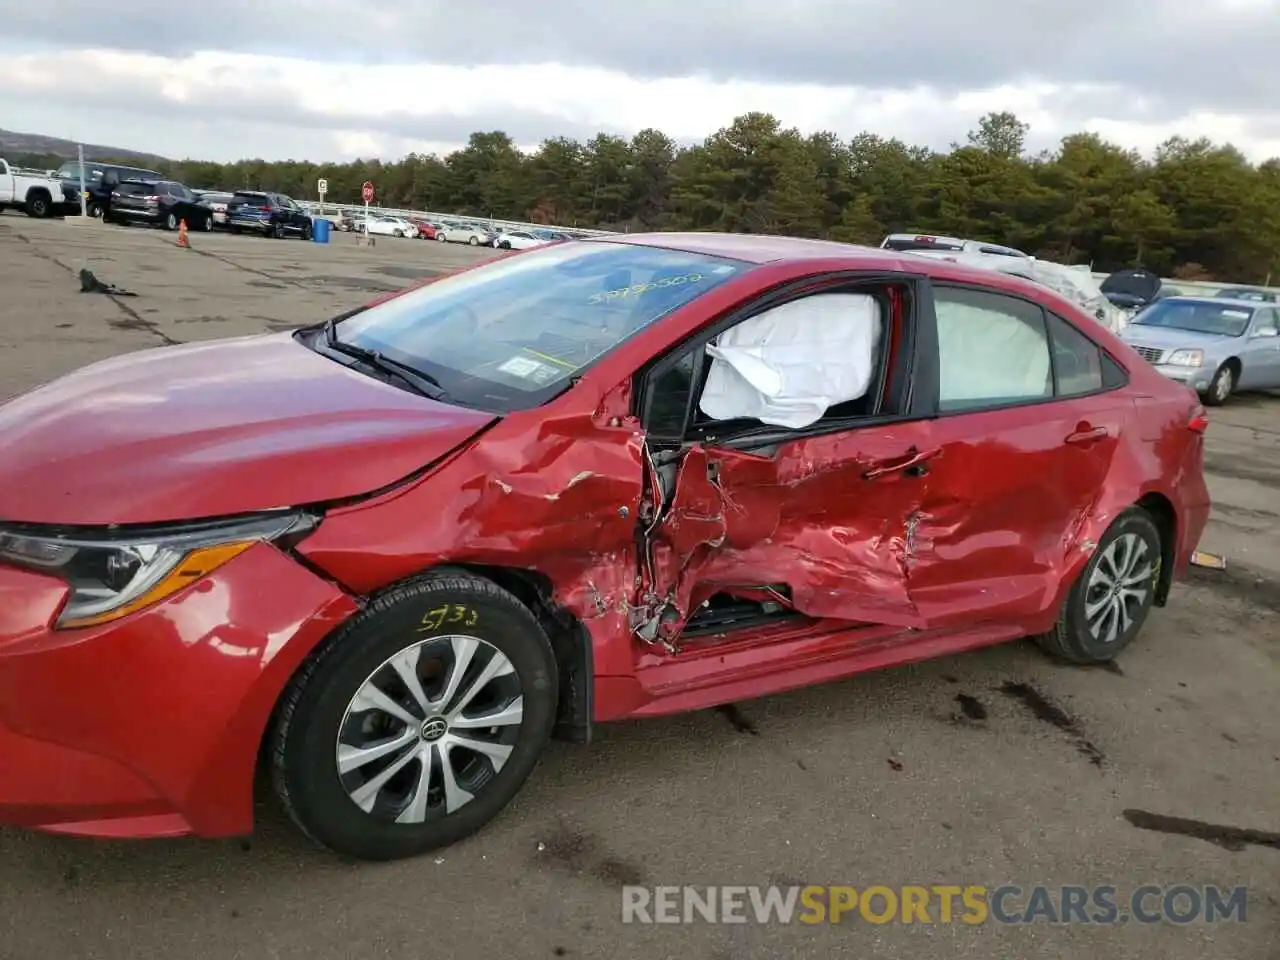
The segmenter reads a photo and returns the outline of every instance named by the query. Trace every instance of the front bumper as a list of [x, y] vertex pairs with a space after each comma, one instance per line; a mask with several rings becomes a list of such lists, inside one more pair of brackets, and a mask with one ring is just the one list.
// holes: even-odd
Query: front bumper
[[50, 627], [68, 592], [61, 581], [15, 568], [0, 568], [0, 822], [50, 831], [95, 836], [243, 835], [253, 830], [253, 783], [259, 747], [275, 703], [294, 671], [316, 644], [358, 608], [353, 598], [270, 545], [260, 544], [168, 600], [112, 624], [85, 630], [53, 631]]
[[1201, 367], [1190, 367], [1178, 365], [1160, 364], [1154, 366], [1160, 374], [1168, 379], [1185, 384], [1199, 394], [1204, 394], [1208, 389], [1216, 370], [1207, 366]]

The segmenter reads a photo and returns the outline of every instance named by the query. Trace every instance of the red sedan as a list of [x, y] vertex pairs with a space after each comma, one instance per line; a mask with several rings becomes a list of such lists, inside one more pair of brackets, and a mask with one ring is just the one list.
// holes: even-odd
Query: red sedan
[[418, 237], [422, 239], [427, 239], [434, 240], [438, 229], [437, 225], [427, 221], [413, 221], [418, 231]]
[[1073, 662], [1107, 662], [1130, 643], [1188, 563], [1211, 506], [1202, 473], [1205, 414], [1189, 390], [1167, 380], [1073, 304], [1029, 281], [890, 251], [779, 237], [678, 234], [600, 238], [533, 249], [455, 273], [297, 333], [175, 346], [98, 362], [0, 407], [0, 821], [90, 836], [237, 835], [252, 831], [254, 766], [265, 756], [281, 802], [307, 835], [348, 856], [381, 859], [418, 854], [470, 835], [502, 810], [529, 776], [550, 736], [586, 741], [594, 723], [699, 709], [1024, 637]]

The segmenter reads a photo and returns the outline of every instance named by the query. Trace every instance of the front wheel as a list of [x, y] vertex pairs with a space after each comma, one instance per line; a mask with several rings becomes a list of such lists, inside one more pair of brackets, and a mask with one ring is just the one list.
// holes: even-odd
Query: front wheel
[[1095, 664], [1111, 661], [1128, 645], [1142, 628], [1154, 603], [1162, 568], [1162, 547], [1160, 534], [1148, 513], [1136, 506], [1121, 514], [1102, 537], [1090, 560], [1069, 592], [1057, 622], [1051, 631], [1034, 639], [1048, 653], [1074, 663]]
[[311, 241], [313, 237], [313, 226], [309, 223], [303, 225], [301, 232], [301, 239], [304, 241]]
[[479, 238], [473, 235], [469, 238], [469, 245], [475, 246], [479, 245]]
[[1224, 404], [1234, 391], [1236, 379], [1234, 368], [1229, 364], [1223, 364], [1217, 371], [1206, 392], [1204, 399], [1206, 406], [1220, 406]]
[[441, 571], [390, 588], [350, 620], [306, 663], [283, 696], [271, 740], [273, 782], [280, 801], [296, 824], [315, 841], [341, 854], [367, 860], [389, 860], [418, 855], [455, 842], [479, 830], [507, 805], [531, 773], [551, 734], [558, 694], [557, 672], [550, 642], [534, 615], [514, 596], [490, 581], [465, 573]]
[[165, 217], [163, 224], [166, 230], [173, 231], [178, 228], [178, 219], [174, 213], [170, 212]]
[[447, 236], [442, 232], [436, 234], [436, 240], [440, 242], [447, 242]]
[[212, 214], [203, 219], [201, 224], [203, 232], [212, 232], [214, 227], [214, 220]]
[[86, 211], [88, 215], [93, 218], [100, 218], [104, 216], [104, 209], [101, 204], [94, 202], [90, 202], [87, 206]]

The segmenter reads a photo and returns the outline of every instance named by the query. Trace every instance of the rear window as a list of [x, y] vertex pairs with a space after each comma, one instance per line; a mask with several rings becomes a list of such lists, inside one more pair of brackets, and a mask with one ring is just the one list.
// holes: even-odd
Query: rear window
[[907, 237], [903, 236], [892, 236], [883, 241], [883, 248], [902, 252], [932, 250], [936, 250], [952, 252], [960, 252], [964, 250], [963, 244], [936, 237], [924, 236]]
[[153, 182], [126, 181], [121, 183], [117, 188], [118, 192], [124, 196], [137, 196], [156, 195], [158, 187], [157, 183]]
[[263, 204], [267, 202], [268, 198], [266, 194], [258, 192], [253, 192], [237, 191], [232, 198], [235, 201], [259, 204]]

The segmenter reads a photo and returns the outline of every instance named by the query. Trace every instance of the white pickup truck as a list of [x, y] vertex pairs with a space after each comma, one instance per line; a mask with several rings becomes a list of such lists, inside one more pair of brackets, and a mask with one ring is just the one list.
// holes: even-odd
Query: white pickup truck
[[60, 180], [41, 175], [20, 172], [8, 164], [4, 159], [0, 159], [0, 211], [10, 207], [21, 209], [31, 217], [47, 217], [53, 214], [56, 203], [61, 202], [63, 194]]

